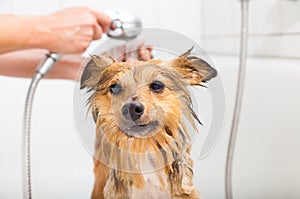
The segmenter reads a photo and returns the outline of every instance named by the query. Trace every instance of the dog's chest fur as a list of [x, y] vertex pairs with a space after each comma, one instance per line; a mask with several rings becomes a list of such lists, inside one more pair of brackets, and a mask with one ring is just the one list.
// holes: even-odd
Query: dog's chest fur
[[129, 198], [138, 199], [142, 198], [161, 199], [167, 199], [171, 198], [171, 188], [166, 175], [164, 171], [157, 171], [153, 173], [150, 173], [142, 174], [145, 181], [144, 187], [143, 189], [139, 189], [135, 187], [132, 187], [129, 191]]
[[[161, 169], [157, 169], [150, 172], [139, 173], [135, 174], [129, 173], [124, 173], [113, 169], [109, 169], [108, 173], [108, 177], [105, 181], [104, 194], [104, 198], [114, 198], [119, 199], [128, 198], [137, 198], [135, 199], [144, 198], [162, 199], [181, 198], [190, 198], [199, 199], [199, 194], [194, 188], [192, 181], [193, 174], [192, 167], [192, 161], [187, 152], [182, 157], [173, 163], [170, 167], [166, 167]], [[144, 164], [150, 164], [150, 162], [145, 161]]]
[[[125, 181], [123, 177], [119, 177], [115, 174], [116, 170], [110, 170], [108, 180], [104, 189], [104, 192], [109, 195], [106, 195], [106, 198], [127, 198], [138, 199], [142, 198], [157, 199], [167, 199], [172, 198], [170, 181], [168, 173], [165, 168], [158, 169], [153, 167], [150, 159], [146, 159], [140, 167], [147, 168], [149, 172], [139, 173], [140, 179], [133, 182], [132, 185], [124, 187], [120, 184]], [[142, 183], [142, 188], [137, 186]], [[124, 175], [133, 175], [128, 173]], [[136, 181], [143, 181], [141, 183]]]

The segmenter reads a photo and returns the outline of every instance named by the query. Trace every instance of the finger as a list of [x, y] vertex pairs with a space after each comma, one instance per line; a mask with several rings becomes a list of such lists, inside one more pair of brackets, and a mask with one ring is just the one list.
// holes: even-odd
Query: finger
[[100, 24], [102, 28], [103, 32], [107, 32], [107, 31], [109, 28], [112, 22], [112, 19], [107, 15], [101, 12], [93, 11], [92, 11], [93, 13], [96, 17], [98, 24]]
[[93, 28], [93, 32], [94, 32], [93, 36], [93, 40], [97, 40], [101, 38], [101, 36], [103, 33], [102, 27], [100, 25], [96, 24]]

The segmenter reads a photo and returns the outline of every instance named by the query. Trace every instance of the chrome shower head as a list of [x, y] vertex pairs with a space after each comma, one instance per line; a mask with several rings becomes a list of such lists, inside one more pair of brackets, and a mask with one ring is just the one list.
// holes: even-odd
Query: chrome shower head
[[129, 12], [125, 11], [108, 10], [104, 12], [113, 19], [110, 28], [107, 32], [107, 35], [112, 38], [124, 40], [129, 40], [134, 38], [139, 35], [141, 31], [142, 25], [141, 19], [137, 16]]

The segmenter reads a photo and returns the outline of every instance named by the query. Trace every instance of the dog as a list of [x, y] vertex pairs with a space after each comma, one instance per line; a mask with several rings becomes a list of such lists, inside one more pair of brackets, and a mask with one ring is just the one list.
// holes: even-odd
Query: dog
[[81, 89], [87, 89], [91, 94], [88, 100], [89, 107], [96, 125], [96, 131], [94, 165], [95, 182], [92, 199], [154, 198], [165, 199], [171, 198], [180, 199], [200, 198], [199, 192], [195, 188], [193, 182], [193, 162], [190, 156], [191, 140], [184, 118], [191, 123], [195, 130], [197, 130], [195, 122], [201, 123], [193, 109], [188, 86], [205, 86], [204, 83], [216, 76], [218, 72], [205, 61], [191, 53], [192, 48], [174, 59], [166, 61], [155, 59], [150, 59], [143, 61], [120, 62], [107, 55], [92, 55], [90, 60], [85, 66], [81, 80]]

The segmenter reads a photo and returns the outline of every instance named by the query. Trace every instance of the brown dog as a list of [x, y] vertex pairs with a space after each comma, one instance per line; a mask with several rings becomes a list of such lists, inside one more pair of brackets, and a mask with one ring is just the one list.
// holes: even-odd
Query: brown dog
[[93, 92], [89, 99], [89, 103], [96, 125], [96, 134], [94, 164], [95, 182], [92, 198], [120, 199], [129, 198], [157, 198], [161, 199], [172, 198], [200, 198], [199, 194], [195, 189], [192, 181], [193, 175], [193, 162], [190, 155], [191, 138], [182, 117], [186, 117], [196, 130], [194, 119], [200, 122], [192, 108], [191, 100], [187, 85], [198, 86], [216, 76], [217, 72], [203, 60], [192, 55], [190, 50], [173, 60], [169, 61], [154, 60], [127, 62], [118, 62], [108, 56], [93, 56], [84, 69], [81, 81], [81, 89], [86, 88]]

